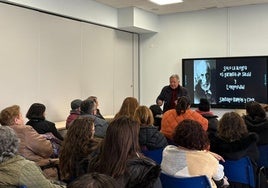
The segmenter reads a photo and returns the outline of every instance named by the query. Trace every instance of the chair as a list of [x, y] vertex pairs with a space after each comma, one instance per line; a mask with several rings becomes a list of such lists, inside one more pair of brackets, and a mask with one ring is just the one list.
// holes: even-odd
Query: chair
[[244, 157], [238, 160], [225, 160], [225, 162], [221, 162], [221, 163], [224, 167], [224, 171], [225, 175], [228, 179], [229, 183], [232, 184], [232, 182], [241, 183], [248, 185], [250, 185], [250, 187], [254, 188], [255, 186], [254, 172], [252, 164], [249, 158], [250, 157]]
[[162, 158], [163, 148], [159, 149], [153, 150], [142, 150], [142, 152], [144, 155], [145, 156], [153, 160], [158, 164], [160, 165], [162, 161]]
[[163, 188], [211, 188], [210, 182], [206, 176], [185, 177], [175, 177], [162, 173], [161, 173], [160, 177], [162, 185]]

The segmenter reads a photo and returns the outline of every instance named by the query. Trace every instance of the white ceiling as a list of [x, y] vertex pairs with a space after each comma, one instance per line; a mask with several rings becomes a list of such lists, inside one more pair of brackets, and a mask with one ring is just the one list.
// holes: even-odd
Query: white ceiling
[[148, 0], [95, 0], [95, 1], [115, 8], [119, 8], [136, 7], [144, 10], [150, 12], [154, 13], [158, 15], [168, 14], [182, 12], [186, 12], [200, 10], [214, 8], [234, 7], [235, 6], [250, 5], [266, 3], [268, 3], [268, 0], [186, 0], [182, 3], [175, 4], [162, 6], [157, 5], [153, 3]]

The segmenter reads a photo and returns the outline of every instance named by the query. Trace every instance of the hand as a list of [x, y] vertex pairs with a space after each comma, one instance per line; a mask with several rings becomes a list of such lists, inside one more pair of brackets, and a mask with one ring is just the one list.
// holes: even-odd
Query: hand
[[158, 99], [157, 101], [157, 105], [162, 106], [163, 102], [163, 101]]
[[220, 155], [210, 151], [208, 151], [210, 154], [214, 156], [217, 160], [225, 162], [224, 158]]

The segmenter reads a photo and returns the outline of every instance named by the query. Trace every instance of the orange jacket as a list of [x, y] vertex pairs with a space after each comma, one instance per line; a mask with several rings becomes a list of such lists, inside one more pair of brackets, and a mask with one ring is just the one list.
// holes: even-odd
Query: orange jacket
[[185, 113], [178, 116], [176, 111], [175, 109], [171, 109], [171, 110], [166, 111], [163, 115], [161, 123], [161, 132], [169, 139], [173, 140], [172, 136], [175, 129], [178, 124], [185, 119], [189, 119], [197, 121], [201, 124], [204, 130], [207, 131], [208, 127], [208, 120], [201, 115], [197, 112], [190, 109], [187, 109]]

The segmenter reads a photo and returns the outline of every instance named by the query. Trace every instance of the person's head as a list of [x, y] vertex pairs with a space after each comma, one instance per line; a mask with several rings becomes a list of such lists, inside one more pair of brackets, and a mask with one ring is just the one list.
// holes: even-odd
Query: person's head
[[159, 105], [155, 104], [153, 106], [152, 104], [149, 108], [152, 112], [154, 117], [158, 115], [162, 115], [163, 113], [163, 111]]
[[16, 134], [13, 129], [7, 126], [0, 126], [0, 164], [5, 161], [11, 158], [17, 154], [18, 150], [19, 140]]
[[198, 68], [196, 69], [197, 73], [197, 76], [200, 83], [201, 88], [204, 90], [208, 90], [210, 87], [211, 76], [211, 72], [210, 63], [206, 60], [198, 60], [194, 63], [197, 63]]
[[80, 110], [80, 106], [82, 102], [82, 100], [78, 99], [74, 99], [76, 100], [71, 101], [71, 109], [74, 110]]
[[144, 106], [140, 106], [138, 107], [137, 107], [134, 114], [134, 118], [141, 126], [144, 125], [153, 125], [154, 123], [154, 119], [153, 115], [151, 111], [148, 107]]
[[266, 113], [264, 109], [258, 102], [254, 101], [249, 101], [251, 102], [247, 102], [245, 105], [247, 116], [248, 114], [251, 118], [255, 119], [258, 118], [262, 119], [266, 118]]
[[178, 116], [179, 115], [183, 114], [187, 111], [186, 110], [190, 108], [191, 102], [190, 98], [187, 96], [181, 96], [183, 97], [178, 97], [176, 106], [175, 108]]
[[20, 111], [20, 107], [18, 105], [14, 105], [9, 107], [8, 107], [2, 110], [0, 114], [0, 121], [1, 125], [5, 126], [16, 125], [24, 125], [24, 120]]
[[33, 103], [28, 110], [27, 114], [26, 112], [26, 117], [29, 119], [45, 119], [45, 112], [46, 108], [44, 104], [38, 103]]
[[77, 174], [72, 174], [77, 172], [73, 172], [74, 167], [74, 163], [78, 158], [82, 157], [86, 157], [90, 152], [92, 148], [89, 147], [92, 142], [93, 144], [93, 138], [95, 130], [94, 124], [94, 120], [90, 119], [92, 118], [80, 116], [72, 122], [72, 124], [69, 128], [62, 144], [59, 157], [60, 161], [60, 166], [61, 172], [63, 177], [68, 179], [74, 175], [78, 175]]
[[174, 74], [170, 76], [169, 80], [170, 86], [172, 89], [176, 89], [179, 85], [180, 81], [179, 76], [176, 74]]
[[203, 112], [207, 112], [210, 111], [210, 104], [208, 100], [204, 98], [202, 98], [201, 97], [200, 102], [198, 106], [198, 109]]
[[126, 98], [125, 98], [118, 113], [117, 113], [115, 117], [124, 116], [128, 116], [133, 117], [134, 115], [134, 113], [136, 109], [139, 105], [139, 103], [137, 99], [133, 97], [128, 97]]
[[138, 122], [127, 116], [120, 116], [119, 118], [113, 119], [107, 129], [106, 136], [104, 139], [102, 149], [99, 158], [98, 162], [96, 163], [97, 167], [96, 167], [98, 172], [107, 174], [115, 178], [119, 176], [124, 174], [126, 169], [127, 160], [137, 155], [140, 150], [138, 138], [139, 132], [139, 126]]
[[230, 142], [233, 141], [239, 140], [243, 137], [248, 134], [248, 131], [243, 119], [238, 113], [234, 112], [228, 112], [224, 114], [220, 120], [218, 126], [218, 136], [223, 139]]
[[202, 127], [200, 123], [194, 120], [186, 119], [181, 122], [178, 125], [175, 129], [173, 136], [173, 140], [176, 145], [189, 149], [194, 150], [204, 150], [209, 148], [209, 141], [208, 136], [206, 132]]
[[81, 112], [85, 114], [89, 114], [94, 115], [96, 114], [96, 108], [97, 108], [96, 104], [93, 100], [87, 99], [83, 101], [82, 100], [80, 107]]
[[96, 96], [91, 96], [86, 99], [93, 100], [95, 102], [97, 107], [98, 107], [99, 103], [98, 104], [98, 100]]
[[121, 188], [114, 178], [111, 178], [113, 177], [107, 175], [94, 172], [93, 173], [85, 174], [82, 176], [81, 176], [68, 185], [67, 188]]

